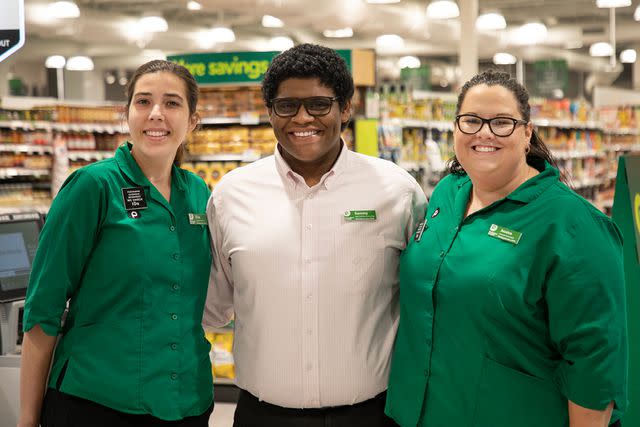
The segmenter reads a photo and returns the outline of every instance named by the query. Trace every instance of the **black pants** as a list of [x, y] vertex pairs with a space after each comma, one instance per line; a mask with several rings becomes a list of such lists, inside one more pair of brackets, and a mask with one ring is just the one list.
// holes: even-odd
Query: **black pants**
[[254, 396], [245, 390], [241, 390], [234, 417], [234, 427], [397, 427], [396, 423], [384, 414], [384, 409], [386, 398], [386, 391], [371, 399], [352, 405], [322, 408], [298, 409], [285, 408], [260, 401]]
[[189, 417], [176, 421], [166, 421], [149, 415], [124, 413], [85, 399], [80, 398], [49, 388], [44, 398], [41, 416], [41, 427], [48, 427], [208, 427], [209, 418], [213, 410], [213, 403], [202, 415]]

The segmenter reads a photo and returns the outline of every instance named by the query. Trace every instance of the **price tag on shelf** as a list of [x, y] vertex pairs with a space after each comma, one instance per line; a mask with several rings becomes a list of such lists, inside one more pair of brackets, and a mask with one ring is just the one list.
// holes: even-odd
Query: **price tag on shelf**
[[240, 118], [240, 124], [245, 125], [256, 125], [260, 123], [260, 116], [258, 112], [252, 111], [248, 111], [250, 112], [245, 112], [241, 113]]

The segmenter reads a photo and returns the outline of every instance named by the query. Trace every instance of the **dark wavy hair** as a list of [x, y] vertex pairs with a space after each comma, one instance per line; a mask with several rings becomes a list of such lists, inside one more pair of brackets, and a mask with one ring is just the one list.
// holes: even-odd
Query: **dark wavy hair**
[[[456, 116], [459, 114], [461, 106], [469, 89], [479, 85], [495, 86], [499, 85], [510, 91], [514, 96], [517, 102], [519, 111], [523, 120], [530, 122], [530, 114], [529, 95], [526, 89], [508, 73], [499, 70], [489, 69], [475, 76], [465, 83], [459, 94], [456, 109]], [[526, 156], [527, 163], [535, 167], [542, 165], [545, 161], [549, 162], [552, 166], [558, 169], [558, 164], [548, 148], [538, 135], [533, 129], [530, 141], [530, 150]], [[449, 173], [461, 175], [465, 172], [455, 155], [448, 162]]]
[[[354, 95], [354, 84], [352, 76], [344, 59], [334, 50], [323, 46], [311, 44], [301, 44], [285, 51], [276, 56], [266, 71], [262, 84], [262, 91], [264, 103], [268, 108], [272, 107], [272, 99], [275, 98], [280, 84], [284, 81], [291, 78], [299, 78], [303, 79], [318, 78], [321, 84], [333, 90], [341, 110]], [[342, 130], [349, 123], [342, 123]]]
[[[187, 102], [190, 117], [197, 113], [197, 107], [199, 95], [199, 90], [198, 85], [193, 76], [185, 67], [173, 62], [162, 60], [152, 60], [138, 67], [134, 73], [125, 90], [125, 94], [127, 98], [125, 113], [127, 119], [129, 110], [135, 90], [135, 86], [140, 77], [146, 74], [161, 72], [168, 72], [178, 77], [185, 83]], [[184, 157], [184, 143], [179, 146], [174, 159], [174, 163], [178, 166], [181, 164]]]

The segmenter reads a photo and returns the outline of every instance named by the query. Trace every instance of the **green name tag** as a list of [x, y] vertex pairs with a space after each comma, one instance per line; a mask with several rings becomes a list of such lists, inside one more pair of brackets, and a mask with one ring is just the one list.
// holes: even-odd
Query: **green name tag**
[[490, 236], [517, 245], [522, 237], [522, 233], [517, 231], [511, 230], [501, 226], [495, 224], [491, 224], [488, 234]]
[[349, 210], [344, 212], [344, 216], [345, 220], [350, 221], [363, 221], [361, 220], [370, 221], [374, 221], [377, 219], [376, 210]]
[[188, 214], [189, 222], [192, 225], [207, 225], [208, 223], [206, 214], [200, 214], [190, 213]]

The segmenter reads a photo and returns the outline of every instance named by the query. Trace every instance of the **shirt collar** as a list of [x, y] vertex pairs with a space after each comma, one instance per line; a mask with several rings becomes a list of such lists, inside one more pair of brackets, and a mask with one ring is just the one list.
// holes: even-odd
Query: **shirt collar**
[[542, 194], [546, 189], [559, 180], [559, 172], [547, 162], [545, 160], [544, 164], [534, 165], [535, 168], [539, 170], [540, 173], [528, 180], [506, 197], [508, 199], [524, 203], [528, 203], [534, 200]]
[[[135, 184], [142, 187], [152, 187], [148, 179], [144, 174], [133, 157], [131, 153], [132, 144], [129, 141], [119, 146], [115, 154], [115, 159], [121, 171]], [[177, 166], [173, 165], [172, 168], [172, 187], [184, 191], [186, 188], [186, 184], [183, 176], [179, 172]]]
[[[341, 139], [341, 151], [336, 161], [330, 170], [324, 174], [320, 181], [319, 185], [323, 185], [327, 190], [333, 187], [337, 181], [337, 177], [343, 172], [348, 169], [348, 159], [349, 151], [345, 143]], [[283, 157], [280, 151], [280, 144], [276, 144], [274, 155], [276, 164], [276, 168], [281, 177], [287, 181], [295, 184], [304, 183], [304, 178], [292, 170], [289, 165]]]

